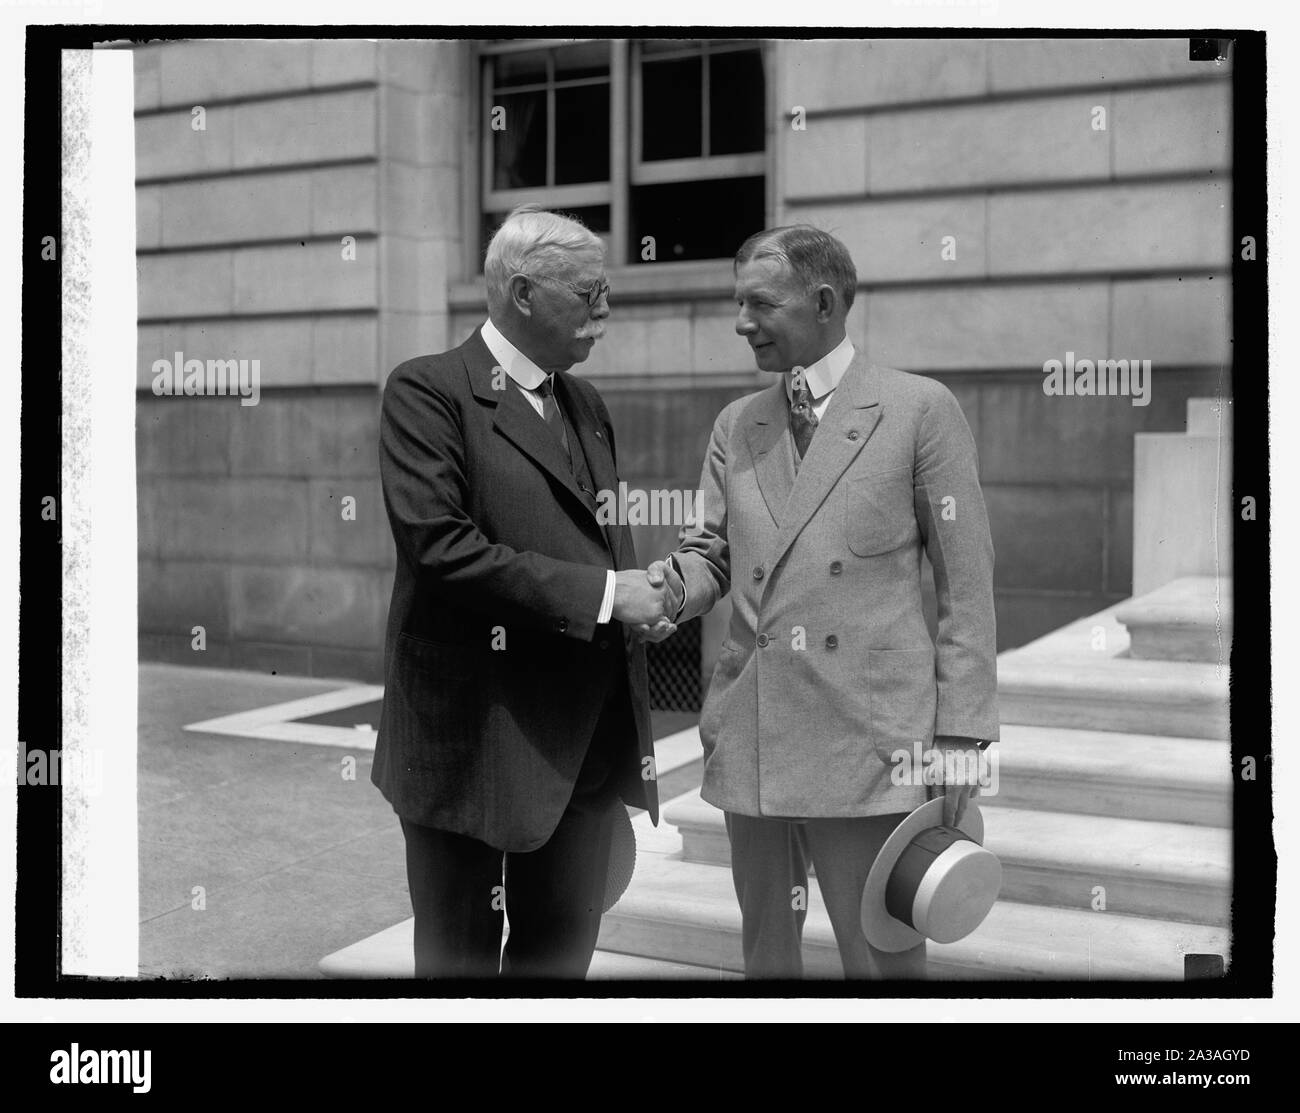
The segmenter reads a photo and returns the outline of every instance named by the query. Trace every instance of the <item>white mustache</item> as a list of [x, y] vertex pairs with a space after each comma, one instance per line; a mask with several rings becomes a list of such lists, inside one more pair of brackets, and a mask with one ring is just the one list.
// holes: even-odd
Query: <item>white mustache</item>
[[590, 338], [598, 340], [602, 338], [605, 334], [604, 328], [596, 329], [581, 329], [575, 334], [575, 338], [583, 339]]

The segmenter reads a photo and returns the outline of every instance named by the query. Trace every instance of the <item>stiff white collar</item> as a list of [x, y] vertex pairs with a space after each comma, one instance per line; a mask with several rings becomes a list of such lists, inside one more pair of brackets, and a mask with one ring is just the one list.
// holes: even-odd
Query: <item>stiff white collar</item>
[[527, 390], [535, 391], [549, 376], [506, 338], [492, 322], [489, 318], [481, 328], [482, 337], [494, 359], [517, 385]]
[[[854, 357], [855, 350], [847, 334], [839, 345], [813, 364], [804, 369], [804, 375], [814, 402], [819, 401], [838, 386]], [[787, 397], [792, 397], [793, 368], [784, 374]]]

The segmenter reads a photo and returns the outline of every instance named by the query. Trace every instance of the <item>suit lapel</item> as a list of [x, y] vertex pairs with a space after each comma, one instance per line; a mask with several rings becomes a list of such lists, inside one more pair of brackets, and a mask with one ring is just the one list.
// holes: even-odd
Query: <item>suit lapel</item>
[[[579, 440], [596, 493], [607, 490], [617, 501], [618, 483], [611, 451], [599, 419], [575, 385], [568, 373], [561, 372], [556, 375], [557, 395]], [[616, 520], [601, 524], [618, 568], [623, 568], [623, 544], [627, 527]], [[629, 551], [628, 555], [629, 567], [633, 563]]]
[[795, 481], [792, 438], [789, 428], [789, 405], [785, 393], [783, 376], [778, 376], [778, 382], [761, 396], [746, 437], [754, 463], [756, 480], [774, 522], [780, 527]]
[[[495, 377], [492, 371], [497, 365], [477, 330], [464, 347], [463, 354], [473, 393], [479, 400], [495, 405], [494, 428], [550, 476], [569, 494], [587, 516], [592, 516], [590, 509], [582, 499], [558, 438], [522, 395], [516, 385], [503, 373]], [[504, 380], [504, 390], [493, 386], [494, 377], [498, 382]]]
[[[878, 424], [881, 414], [878, 393], [878, 376], [862, 354], [857, 352], [833, 395], [794, 479], [788, 502], [781, 515], [776, 543], [767, 563], [774, 569], [803, 528], [826, 499], [843, 473], [862, 449]], [[783, 401], [785, 387], [779, 384]]]

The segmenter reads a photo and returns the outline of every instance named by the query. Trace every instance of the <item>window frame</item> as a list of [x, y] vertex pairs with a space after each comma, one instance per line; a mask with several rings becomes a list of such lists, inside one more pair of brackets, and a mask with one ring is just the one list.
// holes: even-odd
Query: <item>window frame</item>
[[558, 79], [561, 86], [607, 85], [610, 89], [611, 126], [610, 147], [611, 177], [605, 181], [501, 189], [495, 188], [494, 145], [490, 140], [490, 127], [484, 130], [481, 145], [481, 211], [498, 211], [531, 202], [566, 208], [608, 204], [612, 206], [614, 151], [614, 40], [585, 39], [533, 40], [487, 45], [481, 48], [478, 58], [481, 103], [485, 110], [495, 102], [490, 67], [482, 64], [485, 59], [511, 54], [546, 50], [547, 72], [544, 81], [523, 84], [506, 92], [545, 91], [547, 127], [546, 176], [549, 184], [555, 177], [556, 112], [555, 93], [557, 85], [552, 50], [558, 47], [594, 43], [607, 46], [610, 54], [610, 72], [608, 77]]
[[[631, 114], [629, 124], [631, 147], [630, 183], [634, 186], [726, 178], [759, 176], [766, 174], [768, 146], [766, 127], [763, 150], [746, 154], [716, 155], [706, 153], [696, 157], [646, 162], [642, 159], [643, 117], [642, 65], [643, 59], [642, 42], [632, 40], [629, 64], [631, 83]], [[761, 61], [766, 61], [763, 42], [727, 42], [717, 45], [707, 40], [683, 40], [690, 44], [678, 50], [655, 52], [652, 59], [668, 61], [697, 57], [702, 58], [701, 123], [702, 151], [708, 152], [710, 144], [710, 57], [720, 54], [759, 51]], [[768, 105], [764, 104], [765, 119]]]
[[[771, 225], [775, 202], [776, 139], [773, 113], [777, 106], [772, 43], [765, 40], [729, 41], [715, 45], [713, 40], [684, 40], [682, 51], [656, 52], [655, 57], [699, 56], [703, 45], [702, 133], [707, 143], [709, 104], [707, 58], [712, 54], [758, 49], [765, 73], [764, 150], [748, 154], [703, 156], [646, 163], [641, 160], [641, 42], [628, 39], [537, 39], [472, 41], [466, 59], [469, 114], [465, 134], [463, 171], [465, 244], [474, 246], [463, 254], [465, 279], [481, 278], [480, 233], [484, 213], [506, 211], [519, 204], [536, 203], [549, 208], [571, 208], [608, 204], [611, 220], [607, 243], [607, 269], [633, 272], [647, 269], [629, 260], [628, 243], [632, 186], [762, 175], [765, 182], [765, 221]], [[607, 44], [610, 52], [610, 174], [608, 182], [498, 190], [489, 188], [494, 174], [488, 117], [493, 91], [486, 58], [509, 53], [533, 51], [591, 42]], [[553, 176], [553, 63], [548, 61], [548, 180]], [[718, 261], [697, 260], [688, 262], [662, 261], [656, 269], [700, 266]]]

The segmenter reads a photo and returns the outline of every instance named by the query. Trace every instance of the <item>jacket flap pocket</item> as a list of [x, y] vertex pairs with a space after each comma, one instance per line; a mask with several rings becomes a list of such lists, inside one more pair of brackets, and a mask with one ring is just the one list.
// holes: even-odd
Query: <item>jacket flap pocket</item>
[[915, 743], [927, 748], [932, 742], [937, 705], [937, 697], [934, 652], [932, 648], [889, 650], [867, 650], [867, 660], [870, 724], [873, 743], [879, 755], [887, 761], [895, 749], [911, 750]]
[[917, 534], [911, 468], [907, 467], [873, 475], [848, 479], [846, 483], [846, 512], [845, 529], [848, 548], [858, 556], [871, 556], [893, 551], [914, 539]]

